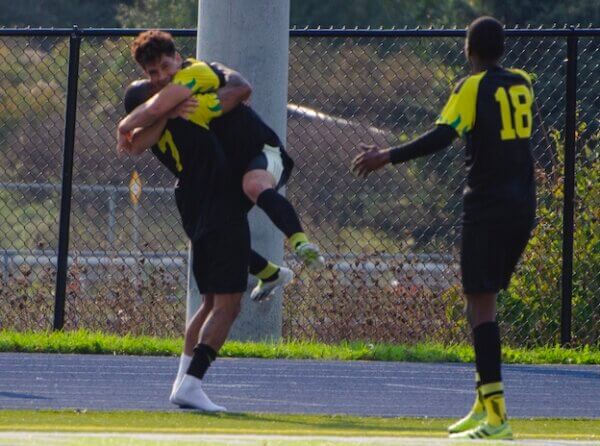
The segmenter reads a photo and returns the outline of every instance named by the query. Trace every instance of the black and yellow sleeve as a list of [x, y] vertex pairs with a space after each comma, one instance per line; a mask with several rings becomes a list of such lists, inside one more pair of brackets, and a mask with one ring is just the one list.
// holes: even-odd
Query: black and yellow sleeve
[[220, 116], [223, 114], [221, 103], [216, 93], [209, 93], [205, 94], [196, 95], [195, 98], [198, 102], [198, 105], [188, 119], [192, 122], [204, 128], [208, 129], [211, 120]]
[[224, 80], [222, 74], [221, 77], [216, 70], [205, 62], [192, 59], [189, 59], [181, 70], [176, 73], [172, 80], [172, 84], [186, 86], [195, 94], [203, 94], [215, 91], [223, 85]]
[[465, 78], [465, 79], [457, 84], [436, 122], [439, 125], [446, 125], [452, 127], [461, 138], [467, 133], [472, 130], [475, 123], [477, 98], [479, 84], [485, 73], [485, 72]]

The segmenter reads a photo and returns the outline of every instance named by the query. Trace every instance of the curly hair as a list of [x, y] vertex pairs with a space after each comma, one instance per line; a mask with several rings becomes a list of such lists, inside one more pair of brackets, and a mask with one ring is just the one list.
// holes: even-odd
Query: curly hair
[[149, 63], [152, 63], [160, 59], [162, 55], [173, 56], [176, 51], [175, 45], [171, 34], [158, 30], [154, 29], [140, 33], [132, 43], [131, 50], [132, 55], [138, 64], [144, 67]]

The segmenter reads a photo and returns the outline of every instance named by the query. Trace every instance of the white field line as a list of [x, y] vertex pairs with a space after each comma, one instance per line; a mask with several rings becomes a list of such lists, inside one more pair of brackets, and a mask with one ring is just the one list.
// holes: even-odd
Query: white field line
[[546, 440], [518, 440], [508, 443], [504, 441], [469, 441], [451, 440], [442, 438], [388, 437], [367, 437], [317, 436], [283, 435], [268, 435], [208, 434], [126, 433], [74, 433], [52, 432], [7, 432], [0, 432], [0, 446], [33, 446], [82, 445], [86, 444], [95, 445], [133, 445], [138, 446], [149, 445], [167, 445], [180, 446], [208, 444], [212, 445], [271, 446], [347, 445], [354, 446], [358, 445], [381, 446], [404, 445], [425, 446], [451, 446], [480, 444], [488, 446], [539, 446], [543, 445], [554, 446], [600, 446], [600, 441]]

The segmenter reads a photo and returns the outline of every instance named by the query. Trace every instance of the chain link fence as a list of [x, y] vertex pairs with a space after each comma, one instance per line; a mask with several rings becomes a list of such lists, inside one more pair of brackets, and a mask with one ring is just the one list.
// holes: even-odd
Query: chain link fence
[[[297, 166], [286, 193], [299, 212], [308, 234], [326, 251], [328, 267], [321, 275], [303, 271], [290, 255], [285, 257], [300, 278], [285, 291], [283, 337], [324, 341], [361, 340], [396, 342], [438, 341], [448, 343], [464, 340], [469, 331], [463, 313], [458, 262], [464, 151], [460, 142], [438, 154], [359, 180], [349, 173], [350, 160], [356, 155], [356, 143], [398, 144], [430, 128], [455, 82], [466, 74], [461, 31], [331, 31], [296, 30], [290, 41], [289, 94], [287, 147]], [[184, 329], [187, 246], [173, 199], [173, 177], [149, 154], [137, 159], [118, 159], [114, 149], [116, 124], [124, 112], [121, 105], [124, 86], [142, 75], [129, 54], [132, 31], [82, 30], [74, 35], [81, 39], [71, 199], [69, 260], [66, 289], [65, 328], [154, 335], [180, 335]], [[69, 36], [23, 30], [20, 36], [0, 29], [0, 52], [5, 62], [0, 69], [0, 263], [1, 270], [0, 329], [33, 330], [52, 327], [55, 295], [69, 50]], [[533, 147], [536, 162], [540, 211], [538, 227], [510, 288], [500, 296], [500, 321], [508, 345], [549, 345], [560, 341], [563, 300], [563, 203], [567, 37], [569, 30], [509, 30], [505, 66], [521, 67], [537, 76]], [[597, 74], [600, 32], [586, 30], [578, 39], [576, 163], [572, 309], [572, 343], [598, 345], [600, 301], [600, 163], [598, 157], [600, 86]], [[175, 37], [183, 54], [194, 54], [195, 31], [183, 31]], [[129, 183], [133, 171], [139, 172], [144, 187], [138, 202], [130, 196]]]

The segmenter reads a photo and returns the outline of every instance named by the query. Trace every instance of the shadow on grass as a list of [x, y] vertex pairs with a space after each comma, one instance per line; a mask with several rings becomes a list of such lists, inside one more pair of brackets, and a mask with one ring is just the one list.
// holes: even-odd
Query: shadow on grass
[[[273, 428], [277, 428], [279, 424], [282, 429], [289, 425], [321, 431], [334, 431], [339, 435], [340, 431], [359, 431], [365, 433], [392, 433], [396, 431], [400, 432], [430, 433], [439, 429], [441, 435], [445, 432], [444, 427], [436, 426], [434, 422], [416, 418], [410, 421], [397, 418], [372, 418], [368, 417], [360, 418], [352, 416], [340, 415], [286, 415], [281, 417], [268, 414], [236, 413], [232, 412], [217, 414], [208, 414], [204, 412], [191, 411], [196, 415], [217, 420], [228, 420], [246, 424], [250, 427], [260, 429], [260, 423], [273, 423]], [[423, 426], [415, 426], [414, 423], [423, 423]], [[237, 426], [243, 429], [243, 424]], [[402, 425], [406, 423], [412, 425]]]

